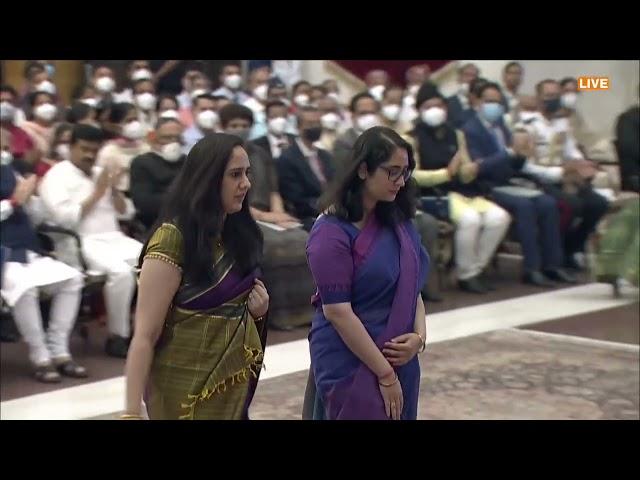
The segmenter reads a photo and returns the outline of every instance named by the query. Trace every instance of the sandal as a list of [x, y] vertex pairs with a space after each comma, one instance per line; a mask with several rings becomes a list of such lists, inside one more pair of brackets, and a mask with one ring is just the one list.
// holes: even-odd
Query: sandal
[[59, 373], [64, 376], [74, 378], [84, 378], [88, 377], [88, 373], [86, 368], [77, 364], [72, 360], [68, 360], [61, 363], [56, 366]]
[[45, 383], [58, 383], [62, 380], [60, 374], [56, 370], [52, 364], [46, 364], [39, 366], [35, 367], [34, 374], [35, 379], [40, 382]]

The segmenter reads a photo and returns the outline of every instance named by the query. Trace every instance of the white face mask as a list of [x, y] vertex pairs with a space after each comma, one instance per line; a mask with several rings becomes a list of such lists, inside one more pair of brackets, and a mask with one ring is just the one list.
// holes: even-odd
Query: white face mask
[[35, 91], [38, 92], [45, 92], [54, 95], [56, 94], [57, 90], [56, 86], [51, 82], [47, 80], [46, 80], [36, 85]]
[[437, 127], [443, 124], [446, 120], [446, 111], [439, 107], [431, 107], [421, 112], [421, 118], [424, 123], [432, 127]]
[[0, 103], [0, 120], [5, 121], [12, 121], [15, 117], [16, 111], [16, 107], [9, 102], [5, 101]]
[[175, 110], [171, 109], [169, 110], [165, 110], [164, 112], [160, 113], [159, 118], [169, 118], [179, 120], [179, 113]]
[[34, 110], [34, 115], [38, 118], [45, 121], [50, 121], [54, 119], [57, 113], [57, 107], [51, 103], [47, 103], [37, 106]]
[[331, 92], [327, 94], [327, 97], [334, 99], [337, 103], [338, 102], [340, 101], [339, 96], [339, 94], [335, 92]]
[[519, 120], [526, 123], [530, 123], [531, 122], [542, 118], [542, 114], [540, 112], [534, 111], [521, 111], [519, 114]]
[[191, 99], [194, 99], [199, 96], [207, 94], [209, 92], [205, 89], [195, 89], [191, 94]]
[[267, 100], [268, 85], [266, 84], [262, 84], [258, 86], [253, 90], [253, 96], [257, 99], [263, 101]]
[[321, 122], [322, 126], [325, 130], [333, 131], [337, 130], [341, 120], [337, 114], [333, 112], [325, 113], [321, 118]]
[[270, 132], [275, 135], [282, 135], [286, 129], [287, 123], [287, 119], [283, 117], [278, 117], [268, 120], [268, 127]]
[[135, 83], [135, 81], [144, 80], [150, 80], [154, 77], [151, 71], [147, 69], [139, 69], [135, 71], [134, 71], [131, 77], [131, 78]]
[[242, 78], [240, 75], [236, 74], [232, 74], [225, 77], [224, 82], [225, 86], [230, 89], [232, 90], [236, 90], [240, 87], [242, 82]]
[[103, 93], [109, 93], [113, 91], [115, 87], [115, 82], [112, 78], [107, 76], [104, 76], [99, 78], [95, 81], [95, 85], [96, 89]]
[[156, 97], [152, 94], [148, 92], [136, 95], [136, 103], [141, 109], [145, 111], [149, 111], [154, 109], [156, 105]]
[[219, 121], [219, 117], [216, 111], [209, 110], [205, 110], [200, 112], [199, 112], [196, 118], [196, 121], [199, 127], [206, 130], [213, 130]]
[[389, 121], [394, 122], [398, 120], [400, 113], [400, 106], [396, 104], [387, 104], [389, 105], [385, 105], [382, 109], [382, 113]]
[[413, 85], [409, 87], [408, 91], [409, 95], [413, 96], [414, 98], [417, 94], [419, 90], [420, 86], [421, 85]]
[[93, 108], [95, 108], [98, 106], [98, 102], [97, 99], [93, 98], [86, 98], [88, 99], [83, 99], [79, 101]]
[[416, 100], [415, 96], [409, 95], [408, 95], [403, 98], [403, 105], [408, 108], [412, 108], [415, 107], [416, 101]]
[[60, 144], [56, 146], [55, 150], [60, 160], [68, 160], [70, 157], [70, 146], [67, 144]]
[[374, 127], [380, 125], [380, 121], [378, 115], [374, 114], [364, 114], [366, 115], [359, 116], [356, 120], [356, 125], [358, 129], [362, 132]]
[[574, 110], [576, 106], [578, 98], [577, 94], [572, 92], [570, 92], [562, 95], [560, 99], [561, 103], [562, 106], [567, 109]]
[[468, 83], [461, 83], [459, 87], [459, 94], [466, 96], [469, 94], [469, 88], [470, 88]]
[[2, 150], [0, 154], [0, 161], [1, 165], [9, 165], [13, 160], [13, 156], [10, 151]]
[[293, 100], [295, 104], [301, 107], [308, 106], [310, 101], [310, 97], [306, 94], [300, 94], [295, 96]]
[[180, 143], [176, 142], [171, 142], [173, 143], [167, 144], [162, 146], [161, 150], [161, 154], [164, 159], [169, 162], [177, 162], [182, 156], [182, 147]]
[[125, 125], [122, 130], [122, 135], [126, 138], [133, 140], [138, 140], [144, 137], [145, 133], [144, 129], [140, 121], [135, 120], [130, 122]]
[[377, 85], [371, 88], [370, 87], [369, 92], [378, 102], [382, 101], [384, 92], [385, 90], [385, 86], [383, 85]]

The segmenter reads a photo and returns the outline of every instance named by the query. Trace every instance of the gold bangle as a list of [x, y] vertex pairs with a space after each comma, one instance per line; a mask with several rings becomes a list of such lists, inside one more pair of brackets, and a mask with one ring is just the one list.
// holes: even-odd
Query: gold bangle
[[119, 419], [124, 420], [141, 420], [144, 418], [140, 415], [136, 414], [123, 414], [119, 416]]
[[394, 382], [387, 384], [382, 383], [380, 380], [378, 382], [380, 386], [386, 387], [390, 387], [394, 385], [399, 381], [398, 376], [396, 372], [394, 372], [395, 376]]
[[419, 349], [418, 353], [423, 353], [426, 347], [426, 342], [422, 336], [417, 332], [413, 332], [420, 338], [422, 345], [420, 349]]

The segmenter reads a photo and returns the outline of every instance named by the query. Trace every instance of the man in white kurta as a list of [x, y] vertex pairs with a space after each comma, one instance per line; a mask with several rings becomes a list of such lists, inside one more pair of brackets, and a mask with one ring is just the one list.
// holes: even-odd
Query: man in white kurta
[[[39, 223], [43, 216], [39, 199], [33, 195], [36, 185], [36, 177], [22, 178], [10, 165], [4, 151], [1, 170], [2, 198], [0, 205], [2, 264], [0, 294], [8, 306], [12, 308], [13, 317], [19, 331], [29, 348], [29, 357], [34, 369], [36, 379], [47, 383], [60, 381], [60, 373], [74, 377], [87, 377], [86, 369], [73, 361], [69, 349], [69, 338], [76, 319], [80, 303], [83, 278], [81, 273], [61, 262], [40, 254], [40, 244], [33, 225]], [[41, 291], [51, 296], [50, 316], [47, 332], [44, 331], [39, 301]]]
[[[56, 224], [74, 230], [81, 238], [83, 253], [88, 269], [108, 275], [104, 291], [110, 336], [106, 348], [108, 354], [122, 358], [126, 357], [130, 332], [130, 317], [131, 303], [136, 284], [132, 266], [136, 264], [142, 247], [141, 243], [123, 234], [119, 227], [118, 218], [131, 218], [134, 213], [133, 203], [113, 186], [117, 184], [120, 173], [107, 168], [101, 168], [94, 165], [101, 142], [101, 132], [93, 127], [85, 125], [76, 125], [72, 135], [70, 159], [59, 163], [49, 170], [40, 184], [39, 191], [44, 204]], [[58, 246], [62, 252], [69, 252], [70, 245], [60, 241]], [[67, 253], [64, 260], [73, 263], [75, 256]]]

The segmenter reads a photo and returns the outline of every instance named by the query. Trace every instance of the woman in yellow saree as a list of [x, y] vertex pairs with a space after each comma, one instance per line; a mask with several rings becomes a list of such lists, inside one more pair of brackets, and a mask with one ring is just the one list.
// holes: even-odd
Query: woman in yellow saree
[[145, 404], [149, 419], [248, 419], [248, 411], [262, 366], [266, 337], [266, 321], [269, 299], [265, 286], [258, 278], [263, 240], [259, 229], [249, 212], [248, 201], [250, 164], [240, 138], [226, 134], [212, 134], [204, 138], [194, 146], [166, 198], [163, 210], [141, 255], [138, 299], [133, 336], [126, 364], [126, 407], [123, 419], [142, 419]]

